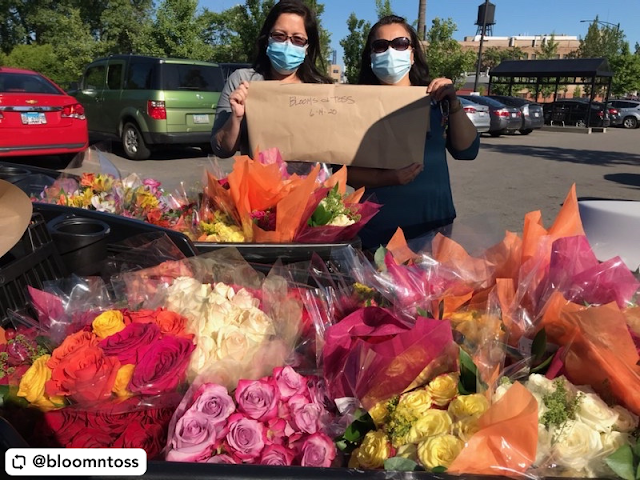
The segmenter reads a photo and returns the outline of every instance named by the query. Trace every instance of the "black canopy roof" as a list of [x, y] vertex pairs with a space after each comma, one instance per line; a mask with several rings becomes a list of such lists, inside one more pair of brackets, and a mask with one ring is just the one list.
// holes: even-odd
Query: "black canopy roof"
[[613, 77], [613, 73], [610, 69], [607, 59], [603, 58], [582, 58], [578, 59], [556, 59], [534, 60], [504, 60], [500, 64], [490, 71], [490, 76], [501, 77]]

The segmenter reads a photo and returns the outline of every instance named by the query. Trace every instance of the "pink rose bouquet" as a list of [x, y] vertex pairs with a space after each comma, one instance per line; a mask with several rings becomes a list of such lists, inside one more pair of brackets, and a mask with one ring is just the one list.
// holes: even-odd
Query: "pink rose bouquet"
[[270, 376], [256, 380], [240, 380], [234, 392], [230, 394], [224, 386], [214, 383], [205, 383], [195, 389], [193, 395], [187, 395], [176, 412], [169, 433], [166, 460], [171, 461], [236, 464], [289, 465], [330, 467], [336, 456], [336, 446], [328, 434], [334, 423], [334, 417], [325, 405], [325, 394], [322, 381], [317, 377], [300, 375], [289, 366], [275, 368]]

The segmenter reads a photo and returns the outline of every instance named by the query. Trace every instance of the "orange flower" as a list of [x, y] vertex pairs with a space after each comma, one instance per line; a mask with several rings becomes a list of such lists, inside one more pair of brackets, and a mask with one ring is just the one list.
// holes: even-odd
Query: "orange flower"
[[120, 363], [117, 357], [106, 357], [101, 349], [97, 346], [86, 344], [66, 355], [51, 372], [51, 379], [47, 382], [45, 387], [47, 395], [51, 397], [56, 395], [67, 396], [80, 403], [97, 402], [111, 397], [118, 371], [120, 367]]
[[84, 187], [92, 187], [95, 181], [95, 174], [86, 172], [82, 174], [80, 181], [80, 185]]
[[185, 333], [186, 318], [177, 313], [167, 310], [162, 310], [157, 313], [156, 322], [163, 334], [169, 334], [177, 336], [183, 336]]
[[96, 346], [99, 341], [95, 334], [83, 330], [75, 333], [67, 337], [62, 343], [62, 344], [55, 349], [47, 363], [47, 366], [52, 369], [57, 367], [61, 361], [74, 352], [86, 346]]

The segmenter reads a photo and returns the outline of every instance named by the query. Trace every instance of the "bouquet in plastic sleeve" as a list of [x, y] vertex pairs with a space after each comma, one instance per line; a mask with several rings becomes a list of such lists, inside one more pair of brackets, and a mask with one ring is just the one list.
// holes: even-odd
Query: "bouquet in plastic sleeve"
[[[68, 333], [55, 348], [43, 329], [35, 340], [28, 338], [19, 343], [27, 368], [19, 378], [13, 377], [18, 383], [8, 386], [4, 406], [31, 407], [29, 416], [18, 408], [16, 418], [30, 417], [29, 422], [18, 426], [32, 446], [114, 447], [123, 446], [146, 448], [150, 457], [157, 454], [173, 410], [177, 404], [180, 389], [186, 386], [186, 369], [195, 346], [191, 336], [185, 332], [185, 319], [176, 313], [162, 309], [133, 311], [113, 308], [102, 312], [89, 311], [82, 317], [86, 324], [73, 324], [74, 333]], [[128, 424], [142, 422], [135, 433]]]
[[290, 367], [276, 367], [270, 375], [255, 380], [241, 379], [235, 385], [223, 380], [218, 383], [210, 382], [194, 384], [176, 411], [169, 434], [166, 459], [170, 461], [179, 461], [236, 464], [276, 465], [297, 465], [315, 467], [330, 467], [336, 457], [336, 447], [332, 439], [335, 434], [335, 413], [326, 395], [323, 382], [319, 377], [301, 375]]
[[538, 434], [535, 461], [532, 466], [531, 473], [540, 476], [562, 476], [600, 478], [613, 476], [614, 472], [620, 474], [622, 467], [627, 467], [618, 451], [635, 444], [637, 440], [638, 416], [618, 404], [609, 405], [589, 387], [578, 387], [562, 376], [551, 379], [539, 374], [533, 374], [523, 380], [522, 384], [505, 381], [498, 389], [495, 396], [498, 400], [516, 386], [525, 388], [536, 400], [536, 414]]
[[458, 348], [453, 339], [449, 322], [419, 317], [414, 320], [398, 318], [387, 310], [377, 307], [369, 307], [358, 310], [327, 329], [323, 354], [324, 375], [333, 398], [354, 397], [367, 409], [408, 389], [423, 378], [432, 378], [440, 373], [457, 370]]

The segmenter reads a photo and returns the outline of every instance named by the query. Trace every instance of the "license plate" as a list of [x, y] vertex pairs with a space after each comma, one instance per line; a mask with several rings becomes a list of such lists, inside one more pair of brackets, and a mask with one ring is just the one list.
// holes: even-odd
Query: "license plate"
[[21, 119], [23, 124], [28, 125], [39, 125], [47, 123], [45, 114], [41, 112], [28, 112], [26, 113], [21, 113]]
[[209, 118], [208, 114], [194, 114], [193, 116], [193, 120], [194, 124], [208, 124], [209, 122]]
[[516, 113], [512, 113], [511, 115], [514, 119], [516, 117]]
[[485, 116], [485, 112], [479, 112], [478, 115], [482, 117], [483, 116]]
[[539, 113], [538, 112], [534, 112], [534, 117], [539, 117]]

